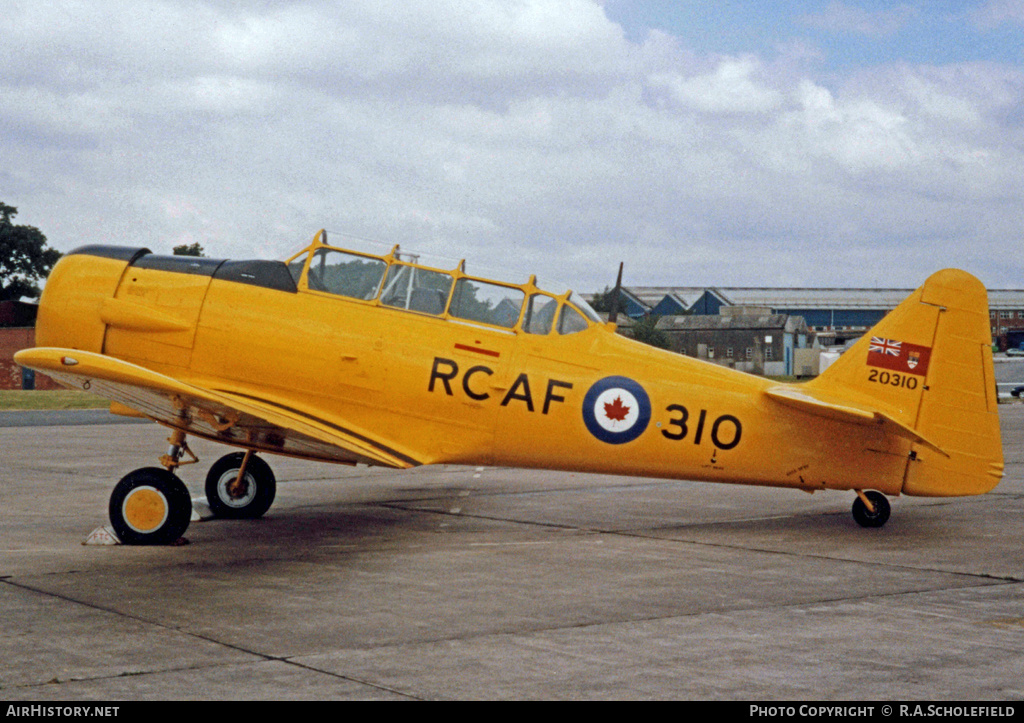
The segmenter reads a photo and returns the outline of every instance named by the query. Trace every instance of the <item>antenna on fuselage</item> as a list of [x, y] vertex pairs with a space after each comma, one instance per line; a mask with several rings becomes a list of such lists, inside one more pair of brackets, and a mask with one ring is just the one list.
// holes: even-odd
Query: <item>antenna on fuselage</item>
[[619, 308], [619, 303], [621, 291], [622, 278], [624, 262], [620, 262], [620, 266], [618, 272], [616, 284], [613, 292], [613, 296], [608, 321], [611, 323], [616, 323], [617, 316]]

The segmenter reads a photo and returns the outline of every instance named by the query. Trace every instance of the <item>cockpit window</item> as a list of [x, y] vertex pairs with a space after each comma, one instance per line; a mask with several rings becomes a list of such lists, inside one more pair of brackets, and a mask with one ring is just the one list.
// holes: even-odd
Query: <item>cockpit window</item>
[[521, 289], [492, 284], [468, 278], [461, 278], [456, 283], [450, 310], [451, 315], [458, 318], [510, 328], [517, 323], [526, 294]]
[[564, 335], [571, 334], [586, 330], [588, 326], [587, 322], [583, 315], [570, 305], [567, 304], [562, 307], [562, 311], [560, 316], [558, 329], [559, 333]]
[[381, 260], [331, 249], [319, 249], [315, 253], [309, 267], [307, 282], [308, 288], [357, 299], [369, 300], [375, 297], [388, 264]]
[[298, 284], [307, 258], [308, 253], [301, 253], [288, 264], [288, 269], [291, 276], [296, 285]]
[[526, 333], [542, 335], [547, 334], [552, 330], [557, 306], [557, 300], [545, 294], [534, 294], [529, 299], [522, 327]]
[[443, 315], [453, 281], [452, 276], [448, 274], [405, 264], [395, 263], [390, 266], [381, 296], [381, 303], [385, 305], [435, 315]]

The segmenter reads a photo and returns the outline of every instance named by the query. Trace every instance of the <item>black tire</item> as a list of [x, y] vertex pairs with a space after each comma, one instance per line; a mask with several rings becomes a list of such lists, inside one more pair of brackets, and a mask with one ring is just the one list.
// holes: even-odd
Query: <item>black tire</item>
[[890, 517], [891, 507], [887, 498], [882, 494], [876, 491], [869, 491], [864, 494], [870, 501], [876, 511], [870, 512], [859, 496], [853, 501], [852, 516], [859, 525], [866, 528], [878, 528], [883, 526]]
[[135, 470], [121, 479], [112, 492], [109, 503], [109, 519], [121, 543], [131, 545], [160, 545], [171, 544], [179, 540], [188, 528], [192, 513], [191, 497], [186, 486], [177, 476], [165, 469], [152, 467]]
[[272, 504], [276, 495], [276, 479], [270, 466], [259, 457], [252, 455], [247, 463], [243, 483], [244, 489], [232, 494], [230, 488], [237, 479], [245, 453], [239, 452], [226, 455], [213, 464], [206, 478], [205, 489], [209, 506], [215, 516], [230, 519], [256, 519], [265, 514]]

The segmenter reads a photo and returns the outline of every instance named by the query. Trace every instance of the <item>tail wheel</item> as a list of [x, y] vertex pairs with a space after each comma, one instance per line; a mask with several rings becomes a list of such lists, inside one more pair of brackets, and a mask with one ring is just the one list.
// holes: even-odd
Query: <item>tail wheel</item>
[[[261, 517], [271, 506], [276, 494], [276, 479], [270, 466], [262, 459], [251, 454], [246, 462], [246, 453], [238, 452], [226, 455], [213, 464], [206, 478], [205, 489], [210, 510], [218, 517], [233, 519], [253, 519]], [[239, 480], [239, 473], [244, 463], [245, 469], [244, 473]]]
[[868, 528], [878, 528], [883, 526], [890, 517], [891, 507], [887, 498], [882, 494], [876, 491], [869, 491], [862, 494], [869, 500], [875, 511], [870, 511], [860, 495], [853, 501], [852, 514], [854, 519], [860, 526]]
[[190, 523], [192, 511], [191, 498], [186, 486], [176, 475], [162, 468], [143, 468], [131, 472], [119, 481], [112, 492], [109, 503], [109, 516], [112, 525], [122, 543], [136, 545], [157, 545], [174, 543], [183, 535]]

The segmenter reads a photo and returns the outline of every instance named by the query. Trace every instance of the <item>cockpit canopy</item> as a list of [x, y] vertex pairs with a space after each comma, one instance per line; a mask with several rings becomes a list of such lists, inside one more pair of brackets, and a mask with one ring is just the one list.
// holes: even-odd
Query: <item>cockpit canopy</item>
[[552, 333], [570, 334], [585, 330], [592, 324], [603, 324], [602, 320], [583, 298], [571, 291], [557, 292], [541, 288], [533, 276], [525, 285], [495, 281], [466, 274], [464, 261], [452, 270], [428, 267], [401, 253], [398, 246], [382, 256], [327, 245], [326, 231], [319, 231], [311, 245], [287, 260], [289, 270], [299, 289], [338, 296], [362, 302], [449, 319], [459, 320], [540, 335]]

